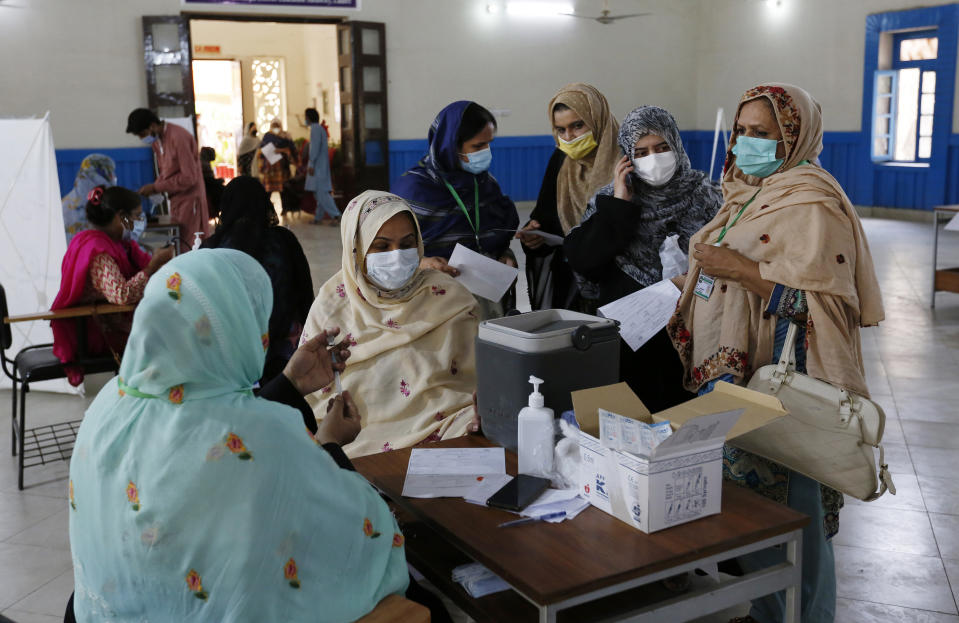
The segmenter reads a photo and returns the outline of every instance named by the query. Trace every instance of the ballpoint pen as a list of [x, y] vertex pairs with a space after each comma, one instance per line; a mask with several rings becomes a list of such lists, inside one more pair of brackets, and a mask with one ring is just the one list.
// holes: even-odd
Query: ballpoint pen
[[542, 521], [564, 517], [568, 514], [564, 511], [559, 511], [557, 512], [551, 513], [537, 517], [530, 517], [509, 521], [498, 525], [499, 528], [525, 524], [538, 521]]

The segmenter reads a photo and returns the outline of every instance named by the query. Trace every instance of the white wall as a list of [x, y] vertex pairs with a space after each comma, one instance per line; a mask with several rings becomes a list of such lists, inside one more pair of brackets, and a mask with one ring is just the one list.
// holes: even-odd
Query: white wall
[[[778, 16], [761, 0], [610, 0], [614, 13], [648, 11], [653, 15], [607, 26], [574, 18], [524, 19], [485, 11], [486, 4], [503, 0], [362, 0], [362, 11], [198, 5], [205, 12], [346, 16], [350, 19], [386, 22], [391, 139], [422, 138], [436, 112], [453, 99], [474, 99], [487, 106], [512, 111], [500, 120], [501, 135], [546, 134], [549, 130], [545, 108], [552, 93], [568, 81], [588, 81], [604, 91], [618, 117], [640, 104], [658, 104], [671, 110], [684, 129], [711, 129], [717, 105], [732, 110], [743, 90], [761, 80], [794, 82], [808, 89], [824, 106], [826, 130], [857, 130], [860, 125], [865, 18], [867, 13], [912, 8], [916, 0], [784, 0]], [[0, 6], [0, 58], [17, 61], [0, 63], [0, 115], [29, 115], [51, 109], [57, 147], [116, 147], [137, 145], [136, 139], [124, 134], [126, 114], [146, 102], [142, 52], [141, 15], [178, 14], [183, 8], [179, 0], [84, 0], [81, 12], [75, 0], [8, 0]], [[579, 13], [597, 13], [601, 5], [597, 0], [571, 0]], [[921, 0], [923, 5], [940, 4], [943, 0]], [[291, 100], [290, 110], [302, 107]]]
[[[190, 23], [193, 45], [220, 46], [220, 54], [194, 55], [194, 58], [240, 60], [244, 90], [244, 124], [254, 120], [255, 112], [250, 84], [253, 59], [257, 57], [278, 57], [284, 59], [286, 84], [286, 118], [281, 121], [294, 138], [308, 138], [308, 131], [299, 125], [297, 118], [304, 121], [303, 112], [305, 108], [312, 106], [317, 95], [315, 84], [320, 81], [332, 88], [332, 81], [336, 73], [335, 26], [330, 25], [196, 20]], [[333, 137], [339, 137], [339, 126], [330, 129]]]
[[[950, 0], [868, 0], [783, 0], [780, 8], [759, 0], [703, 0], [697, 50], [697, 112], [694, 122], [699, 129], [714, 127], [717, 106], [724, 106], [730, 124], [741, 94], [755, 84], [766, 81], [784, 82], [799, 85], [812, 94], [822, 105], [825, 131], [859, 131], [862, 118], [863, 76], [866, 16], [870, 14], [951, 3]], [[959, 131], [959, 116], [954, 115], [954, 131]]]

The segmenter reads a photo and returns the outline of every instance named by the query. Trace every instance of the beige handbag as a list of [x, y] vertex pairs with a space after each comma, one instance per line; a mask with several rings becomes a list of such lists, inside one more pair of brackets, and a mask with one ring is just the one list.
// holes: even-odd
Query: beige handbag
[[[787, 415], [735, 439], [733, 445], [786, 466], [832, 488], [864, 501], [877, 500], [887, 489], [894, 495], [896, 491], [885, 461], [881, 442], [886, 416], [879, 405], [845, 389], [797, 372], [795, 365], [795, 341], [798, 331], [797, 325], [790, 323], [779, 364], [764, 366], [758, 369], [748, 384], [749, 389], [777, 397], [788, 411]], [[879, 449], [879, 467], [877, 471], [874, 447]]]

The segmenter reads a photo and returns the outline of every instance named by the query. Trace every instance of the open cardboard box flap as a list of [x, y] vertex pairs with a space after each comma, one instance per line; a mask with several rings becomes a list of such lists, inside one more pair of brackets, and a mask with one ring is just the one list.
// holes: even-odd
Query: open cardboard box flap
[[624, 382], [616, 384], [576, 391], [571, 394], [576, 417], [583, 431], [595, 437], [599, 436], [599, 423], [598, 408], [648, 423], [669, 420], [674, 431], [691, 419], [699, 416], [740, 409], [745, 410], [726, 436], [727, 441], [764, 425], [787, 414], [786, 410], [777, 398], [721, 381], [716, 383], [713, 391], [656, 414], [651, 414], [641, 401]]

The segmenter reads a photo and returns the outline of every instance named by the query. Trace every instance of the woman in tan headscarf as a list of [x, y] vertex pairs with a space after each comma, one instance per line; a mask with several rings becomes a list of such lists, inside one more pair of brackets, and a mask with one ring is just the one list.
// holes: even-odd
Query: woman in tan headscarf
[[[301, 343], [330, 326], [339, 326], [352, 354], [342, 377], [342, 387], [350, 392], [365, 419], [359, 437], [344, 448], [348, 456], [355, 457], [463, 435], [473, 420], [472, 394], [476, 385], [474, 343], [477, 333], [476, 301], [467, 289], [442, 271], [418, 268], [424, 252], [419, 226], [409, 205], [398, 196], [380, 191], [366, 191], [351, 201], [341, 217], [342, 269], [322, 286], [308, 316]], [[327, 398], [336, 388], [332, 385], [307, 398], [319, 419], [325, 417]]]
[[550, 159], [531, 219], [517, 235], [522, 241], [527, 258], [527, 273], [532, 309], [564, 308], [571, 309], [579, 307], [576, 283], [563, 255], [562, 246], [548, 246], [535, 230], [563, 236], [572, 228], [580, 224], [589, 199], [612, 178], [616, 163], [621, 156], [617, 143], [619, 124], [610, 111], [606, 99], [596, 88], [584, 83], [573, 83], [562, 88], [549, 102], [548, 115], [557, 148]]
[[[723, 183], [724, 205], [714, 219], [690, 239], [690, 269], [684, 280], [682, 296], [668, 331], [684, 365], [686, 387], [692, 391], [708, 392], [717, 379], [744, 385], [756, 369], [778, 359], [790, 322], [802, 326], [796, 345], [797, 370], [868, 396], [860, 347], [859, 327], [875, 325], [883, 319], [883, 308], [869, 248], [857, 214], [836, 179], [814, 162], [822, 148], [821, 106], [803, 89], [787, 84], [765, 84], [746, 91], [740, 103], [726, 160]], [[842, 495], [784, 467], [728, 446], [724, 458], [724, 476], [813, 517], [803, 534], [802, 622], [833, 621], [836, 595], [834, 563], [830, 538], [837, 532]], [[782, 621], [783, 601], [781, 593], [755, 601], [746, 621]], [[747, 570], [771, 560], [758, 553], [739, 560]]]

